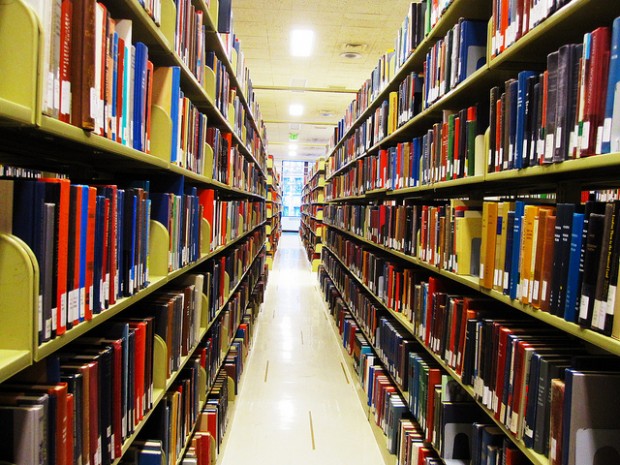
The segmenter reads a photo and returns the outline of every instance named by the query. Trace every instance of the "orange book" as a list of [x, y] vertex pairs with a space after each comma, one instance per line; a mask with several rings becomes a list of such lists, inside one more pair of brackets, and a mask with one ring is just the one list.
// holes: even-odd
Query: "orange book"
[[532, 251], [533, 257], [533, 264], [531, 277], [532, 281], [532, 285], [530, 287], [530, 294], [529, 299], [531, 304], [536, 308], [540, 308], [540, 288], [542, 272], [543, 242], [544, 244], [548, 211], [542, 208], [539, 210], [538, 225], [535, 224], [535, 232], [536, 236], [535, 241], [535, 248], [537, 249]]
[[540, 300], [540, 304], [539, 308], [544, 311], [549, 311], [550, 296], [551, 288], [551, 282], [553, 275], [553, 260], [555, 243], [554, 239], [556, 220], [556, 216], [552, 215], [549, 215], [546, 222], [544, 238], [542, 263]]
[[485, 288], [489, 289], [493, 289], [493, 281], [495, 262], [495, 247], [498, 218], [498, 202], [484, 202], [482, 216], [482, 240], [480, 252], [480, 285]]
[[520, 275], [521, 279], [520, 284], [520, 298], [523, 304], [529, 303], [530, 289], [532, 285], [530, 281], [532, 266], [532, 251], [534, 239], [535, 225], [538, 215], [539, 207], [535, 205], [525, 205], [522, 227]]

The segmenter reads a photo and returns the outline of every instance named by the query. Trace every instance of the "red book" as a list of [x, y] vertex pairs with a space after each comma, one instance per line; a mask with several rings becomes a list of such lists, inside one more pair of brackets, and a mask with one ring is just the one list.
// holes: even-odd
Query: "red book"
[[500, 53], [504, 51], [505, 47], [506, 31], [509, 25], [508, 17], [509, 15], [509, 6], [507, 0], [501, 0], [500, 7], [500, 28], [499, 51]]
[[[495, 171], [498, 172], [500, 171], [503, 165], [503, 155], [501, 149], [503, 145], [502, 134], [501, 126], [502, 128], [502, 100], [503, 99], [499, 98], [496, 103], [496, 132], [495, 136], [496, 140], [495, 147], [496, 147], [495, 160]], [[543, 114], [544, 116], [544, 109]]]
[[580, 155], [582, 157], [593, 155], [597, 152], [597, 136], [599, 128], [602, 124], [604, 117], [606, 100], [604, 97], [607, 87], [610, 51], [610, 28], [606, 27], [600, 27], [591, 32], [591, 45], [590, 70], [586, 87], [585, 105], [582, 141]]
[[447, 177], [448, 152], [448, 141], [449, 137], [448, 123], [444, 122], [442, 125], [441, 134], [441, 165], [440, 180], [445, 181]]
[[135, 341], [134, 366], [134, 409], [135, 421], [134, 426], [138, 424], [143, 418], [145, 410], [145, 371], [146, 349], [146, 322], [129, 321], [129, 326], [135, 330]]
[[67, 425], [66, 448], [66, 464], [71, 465], [75, 463], [74, 450], [74, 416], [75, 402], [74, 395], [71, 393], [67, 393], [66, 404], [66, 419]]
[[118, 205], [117, 190], [116, 186], [110, 186], [111, 190], [110, 207], [109, 254], [109, 289], [108, 296], [109, 304], [112, 305], [116, 303], [116, 297], [118, 293], [118, 278], [117, 274], [118, 266], [118, 250], [117, 246], [118, 230]]
[[66, 331], [67, 311], [67, 285], [68, 255], [69, 225], [70, 181], [66, 179], [50, 178], [41, 178], [40, 181], [48, 183], [56, 183], [60, 185], [59, 203], [56, 208], [57, 214], [56, 226], [57, 248], [57, 268], [56, 272], [57, 286], [56, 311], [56, 334], [61, 335]]
[[428, 389], [427, 396], [427, 402], [426, 429], [426, 441], [431, 441], [433, 432], [434, 418], [434, 408], [435, 386], [441, 384], [441, 379], [442, 375], [440, 369], [429, 367], [428, 374], [429, 374], [427, 388]]
[[387, 176], [388, 154], [387, 150], [383, 149], [379, 153], [379, 168], [378, 183], [376, 186], [377, 189], [381, 189], [385, 187], [386, 183]]
[[96, 201], [97, 193], [96, 188], [90, 187], [87, 201], [88, 203], [88, 216], [86, 250], [86, 270], [85, 291], [86, 295], [85, 302], [85, 320], [92, 320], [94, 273], [94, 250], [96, 218]]
[[425, 325], [425, 331], [424, 342], [427, 347], [430, 347], [431, 328], [432, 322], [433, 313], [435, 301], [435, 294], [441, 291], [443, 287], [438, 279], [434, 277], [429, 277], [428, 283], [427, 304], [426, 318]]
[[70, 67], [72, 92], [71, 105], [71, 124], [86, 130], [92, 131], [95, 125], [90, 106], [92, 92], [94, 88], [95, 32], [95, 0], [82, 0], [74, 3], [72, 8], [71, 37], [76, 39], [71, 41], [71, 62], [74, 66]]
[[203, 218], [207, 220], [210, 226], [210, 235], [209, 239], [211, 244], [213, 242], [214, 230], [215, 226], [214, 219], [215, 195], [215, 190], [211, 189], [201, 189], [198, 195], [200, 204], [203, 208]]

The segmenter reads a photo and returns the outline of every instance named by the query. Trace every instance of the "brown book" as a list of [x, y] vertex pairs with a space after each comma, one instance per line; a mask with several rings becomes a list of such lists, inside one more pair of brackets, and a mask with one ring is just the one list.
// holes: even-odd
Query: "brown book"
[[551, 383], [551, 403], [550, 422], [549, 445], [549, 459], [550, 465], [562, 465], [562, 432], [565, 384], [561, 379], [553, 379]]
[[74, 2], [73, 11], [71, 37], [74, 38], [71, 49], [71, 61], [73, 65], [71, 69], [72, 95], [71, 123], [80, 128], [91, 131], [95, 129], [95, 122], [91, 110], [91, 94], [94, 90], [95, 30], [95, 0], [85, 0]]
[[556, 216], [552, 215], [548, 215], [546, 221], [543, 248], [541, 282], [539, 308], [544, 311], [549, 311], [550, 298], [552, 279], [553, 275], [554, 251], [555, 242], [554, 238], [556, 221]]
[[498, 202], [484, 202], [483, 206], [482, 221], [482, 241], [480, 255], [480, 285], [485, 288], [492, 289], [493, 285], [494, 268], [495, 264], [495, 249], [498, 209]]
[[[533, 283], [530, 300], [531, 304], [536, 308], [540, 308], [542, 285], [543, 258], [545, 250], [545, 243], [547, 240], [548, 227], [547, 229], [548, 218], [553, 212], [545, 208], [541, 208], [539, 211], [536, 245], [535, 257], [533, 275]], [[554, 236], [552, 234], [551, 239], [553, 240]]]

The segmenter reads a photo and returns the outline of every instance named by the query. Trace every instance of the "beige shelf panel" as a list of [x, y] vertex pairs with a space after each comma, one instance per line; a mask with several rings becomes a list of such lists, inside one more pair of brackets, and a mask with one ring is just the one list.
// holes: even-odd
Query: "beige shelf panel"
[[42, 80], [40, 76], [42, 65], [42, 50], [39, 46], [42, 41], [42, 33], [40, 23], [35, 13], [21, 0], [3, 0], [0, 4], [0, 63], [0, 69], [4, 70], [0, 75], [0, 120], [3, 124], [34, 125], [41, 110], [40, 101], [37, 96], [42, 94]]

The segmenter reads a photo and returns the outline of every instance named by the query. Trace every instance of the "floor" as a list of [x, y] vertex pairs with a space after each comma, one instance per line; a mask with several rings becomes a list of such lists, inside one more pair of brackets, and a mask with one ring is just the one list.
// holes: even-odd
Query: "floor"
[[243, 377], [241, 390], [237, 400], [225, 439], [223, 453], [218, 461], [222, 465], [247, 465], [254, 464], [277, 465], [382, 465], [383, 461], [374, 436], [349, 375], [344, 373], [344, 359], [323, 302], [315, 274], [311, 270], [297, 233], [286, 233], [282, 236], [273, 269], [270, 273], [265, 302], [258, 321], [258, 329]]

